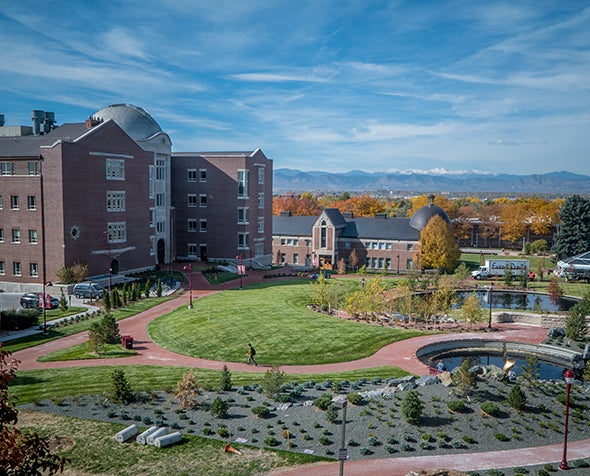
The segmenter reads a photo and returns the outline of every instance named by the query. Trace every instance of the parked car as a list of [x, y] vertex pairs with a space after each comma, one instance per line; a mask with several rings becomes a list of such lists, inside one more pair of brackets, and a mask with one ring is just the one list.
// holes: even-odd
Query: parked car
[[76, 298], [96, 298], [100, 299], [104, 293], [103, 288], [100, 284], [91, 282], [82, 282], [75, 285], [73, 289], [73, 293]]
[[42, 302], [47, 303], [49, 299], [49, 305], [45, 308], [50, 309], [54, 309], [58, 308], [60, 304], [59, 299], [53, 297], [48, 294], [45, 295], [45, 300], [42, 299], [43, 293], [27, 293], [20, 297], [20, 305], [24, 308], [39, 309], [43, 308]]

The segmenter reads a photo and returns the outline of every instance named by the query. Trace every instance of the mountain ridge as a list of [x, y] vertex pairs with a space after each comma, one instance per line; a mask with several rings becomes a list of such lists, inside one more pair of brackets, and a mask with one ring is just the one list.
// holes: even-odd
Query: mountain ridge
[[575, 173], [563, 170], [541, 174], [520, 175], [503, 173], [499, 174], [477, 171], [408, 171], [368, 172], [357, 170], [336, 173], [321, 171], [304, 171], [286, 168], [274, 169], [274, 191], [280, 193], [309, 191], [342, 192], [346, 191], [357, 192], [394, 191], [398, 192], [481, 193], [551, 194], [564, 195], [576, 194], [585, 195], [590, 194], [590, 176]]

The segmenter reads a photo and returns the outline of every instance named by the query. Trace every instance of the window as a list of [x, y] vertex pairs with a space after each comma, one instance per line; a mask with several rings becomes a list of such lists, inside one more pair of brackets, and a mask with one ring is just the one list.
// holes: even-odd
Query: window
[[298, 246], [299, 244], [299, 240], [300, 239], [296, 238], [294, 239], [293, 240], [293, 246]]
[[193, 218], [189, 218], [187, 224], [187, 228], [188, 232], [196, 232], [197, 230], [197, 220]]
[[163, 221], [158, 221], [156, 224], [156, 232], [160, 234], [165, 233], [166, 229], [166, 223]]
[[29, 266], [29, 273], [31, 277], [39, 277], [39, 268], [37, 263], [30, 263]]
[[238, 198], [248, 198], [248, 180], [249, 170], [238, 170]]
[[4, 261], [0, 261], [0, 275], [5, 275], [5, 263]]
[[15, 173], [15, 164], [12, 162], [1, 162], [1, 166], [0, 170], [1, 175], [14, 175]]
[[407, 243], [407, 250], [412, 250], [413, 246], [412, 243]]
[[264, 243], [256, 243], [255, 246], [255, 256], [262, 256], [264, 253]]
[[371, 260], [371, 266], [374, 270], [375, 269], [377, 268], [377, 258], [375, 257], [374, 256]]
[[27, 196], [27, 209], [30, 210], [36, 210], [36, 196]]
[[12, 229], [12, 243], [20, 243], [21, 241], [20, 233], [20, 229]]
[[322, 220], [321, 224], [320, 235], [320, 247], [322, 248], [326, 248], [327, 246], [327, 226], [325, 220]]
[[248, 224], [248, 207], [238, 207], [237, 212], [238, 210], [238, 224]]
[[207, 170], [203, 168], [201, 169], [199, 169], [199, 181], [202, 182], [206, 182], [207, 180]]
[[207, 195], [205, 194], [200, 194], [199, 197], [199, 207], [203, 208], [207, 207]]
[[22, 274], [21, 263], [19, 262], [13, 262], [13, 275], [16, 276], [21, 276]]
[[413, 269], [413, 262], [411, 258], [410, 258], [406, 260], [406, 268], [409, 270]]
[[160, 159], [156, 159], [156, 180], [164, 180], [166, 179], [165, 168], [165, 160]]
[[378, 245], [379, 250], [384, 250], [385, 248], [385, 243], [381, 242], [379, 242]]
[[107, 212], [117, 212], [126, 210], [126, 198], [125, 191], [107, 191]]
[[370, 249], [371, 243], [369, 242], [365, 242], [365, 247], [366, 249]]
[[188, 194], [187, 197], [187, 206], [190, 207], [196, 207], [197, 205], [197, 195], [195, 194]]
[[392, 249], [392, 245], [389, 241], [387, 244], [386, 242], [386, 250], [390, 250]]
[[153, 209], [150, 209], [149, 212], [149, 219], [150, 227], [154, 227], [155, 225], [155, 213]]
[[106, 180], [125, 180], [125, 164], [124, 160], [116, 159], [106, 159]]
[[37, 230], [33, 229], [32, 229], [28, 231], [29, 243], [32, 244], [37, 244], [38, 242], [38, 237]]
[[259, 194], [258, 192], [258, 208], [260, 209], [264, 209], [264, 192], [260, 192]]
[[187, 182], [196, 182], [197, 180], [197, 170], [195, 169], [187, 169]]
[[4, 241], [4, 229], [2, 228], [0, 228], [0, 243], [3, 243]]
[[40, 175], [40, 166], [39, 162], [28, 162], [28, 169], [29, 175]]
[[387, 269], [391, 269], [391, 258], [386, 258], [385, 263], [385, 268]]
[[197, 257], [198, 252], [198, 248], [197, 244], [189, 243], [188, 246], [188, 256], [191, 257]]
[[3, 204], [2, 195], [0, 195], [0, 210], [4, 209], [3, 208]]
[[246, 233], [238, 233], [238, 249], [248, 249], [248, 243], [249, 233], [245, 232]]
[[292, 238], [288, 238], [286, 242], [287, 247], [288, 246], [292, 246], [293, 244], [293, 240]]
[[378, 266], [381, 270], [384, 266], [384, 258], [379, 257], [381, 258], [379, 258], [379, 264]]
[[149, 179], [148, 177], [149, 185], [149, 198], [152, 199], [154, 198], [154, 166], [149, 166], [148, 172], [149, 174]]
[[297, 264], [299, 263], [298, 254], [296, 253], [294, 254], [293, 255], [293, 264]]
[[10, 206], [12, 210], [18, 210], [19, 208], [19, 196], [17, 195], [11, 195], [10, 198]]
[[207, 232], [207, 220], [205, 219], [200, 219], [199, 222], [199, 231], [202, 232]]
[[286, 240], [285, 238], [281, 238], [280, 243], [281, 241], [281, 245], [286, 245]]
[[161, 207], [165, 206], [165, 194], [163, 193], [160, 193], [156, 194], [156, 205], [157, 207]]
[[263, 167], [259, 167], [258, 170], [258, 184], [264, 184], [265, 170]]
[[257, 229], [258, 233], [264, 233], [264, 217], [258, 217], [257, 223], [258, 227]]
[[110, 243], [117, 243], [126, 242], [126, 222], [111, 222], [107, 224], [107, 230]]

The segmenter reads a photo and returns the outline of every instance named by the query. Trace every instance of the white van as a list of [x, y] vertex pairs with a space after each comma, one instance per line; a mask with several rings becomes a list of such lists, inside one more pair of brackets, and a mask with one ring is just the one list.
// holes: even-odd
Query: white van
[[76, 298], [101, 298], [103, 294], [103, 289], [101, 285], [97, 283], [89, 282], [82, 282], [75, 285], [73, 289], [73, 293]]

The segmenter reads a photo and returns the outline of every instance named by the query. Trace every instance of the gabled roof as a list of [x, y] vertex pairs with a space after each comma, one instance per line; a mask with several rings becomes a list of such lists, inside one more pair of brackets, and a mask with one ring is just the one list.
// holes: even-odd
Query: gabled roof
[[0, 137], [0, 157], [30, 157], [39, 156], [40, 152], [40, 147], [53, 145], [56, 141], [63, 140], [73, 141], [88, 131], [84, 123], [68, 123], [56, 128], [44, 135]]
[[273, 229], [273, 235], [286, 236], [312, 236], [312, 228], [317, 219], [317, 216], [291, 216], [273, 215], [272, 219]]
[[318, 222], [324, 215], [336, 229], [342, 229], [346, 227], [347, 223], [345, 219], [341, 213], [338, 208], [325, 208], [322, 213], [318, 219]]

